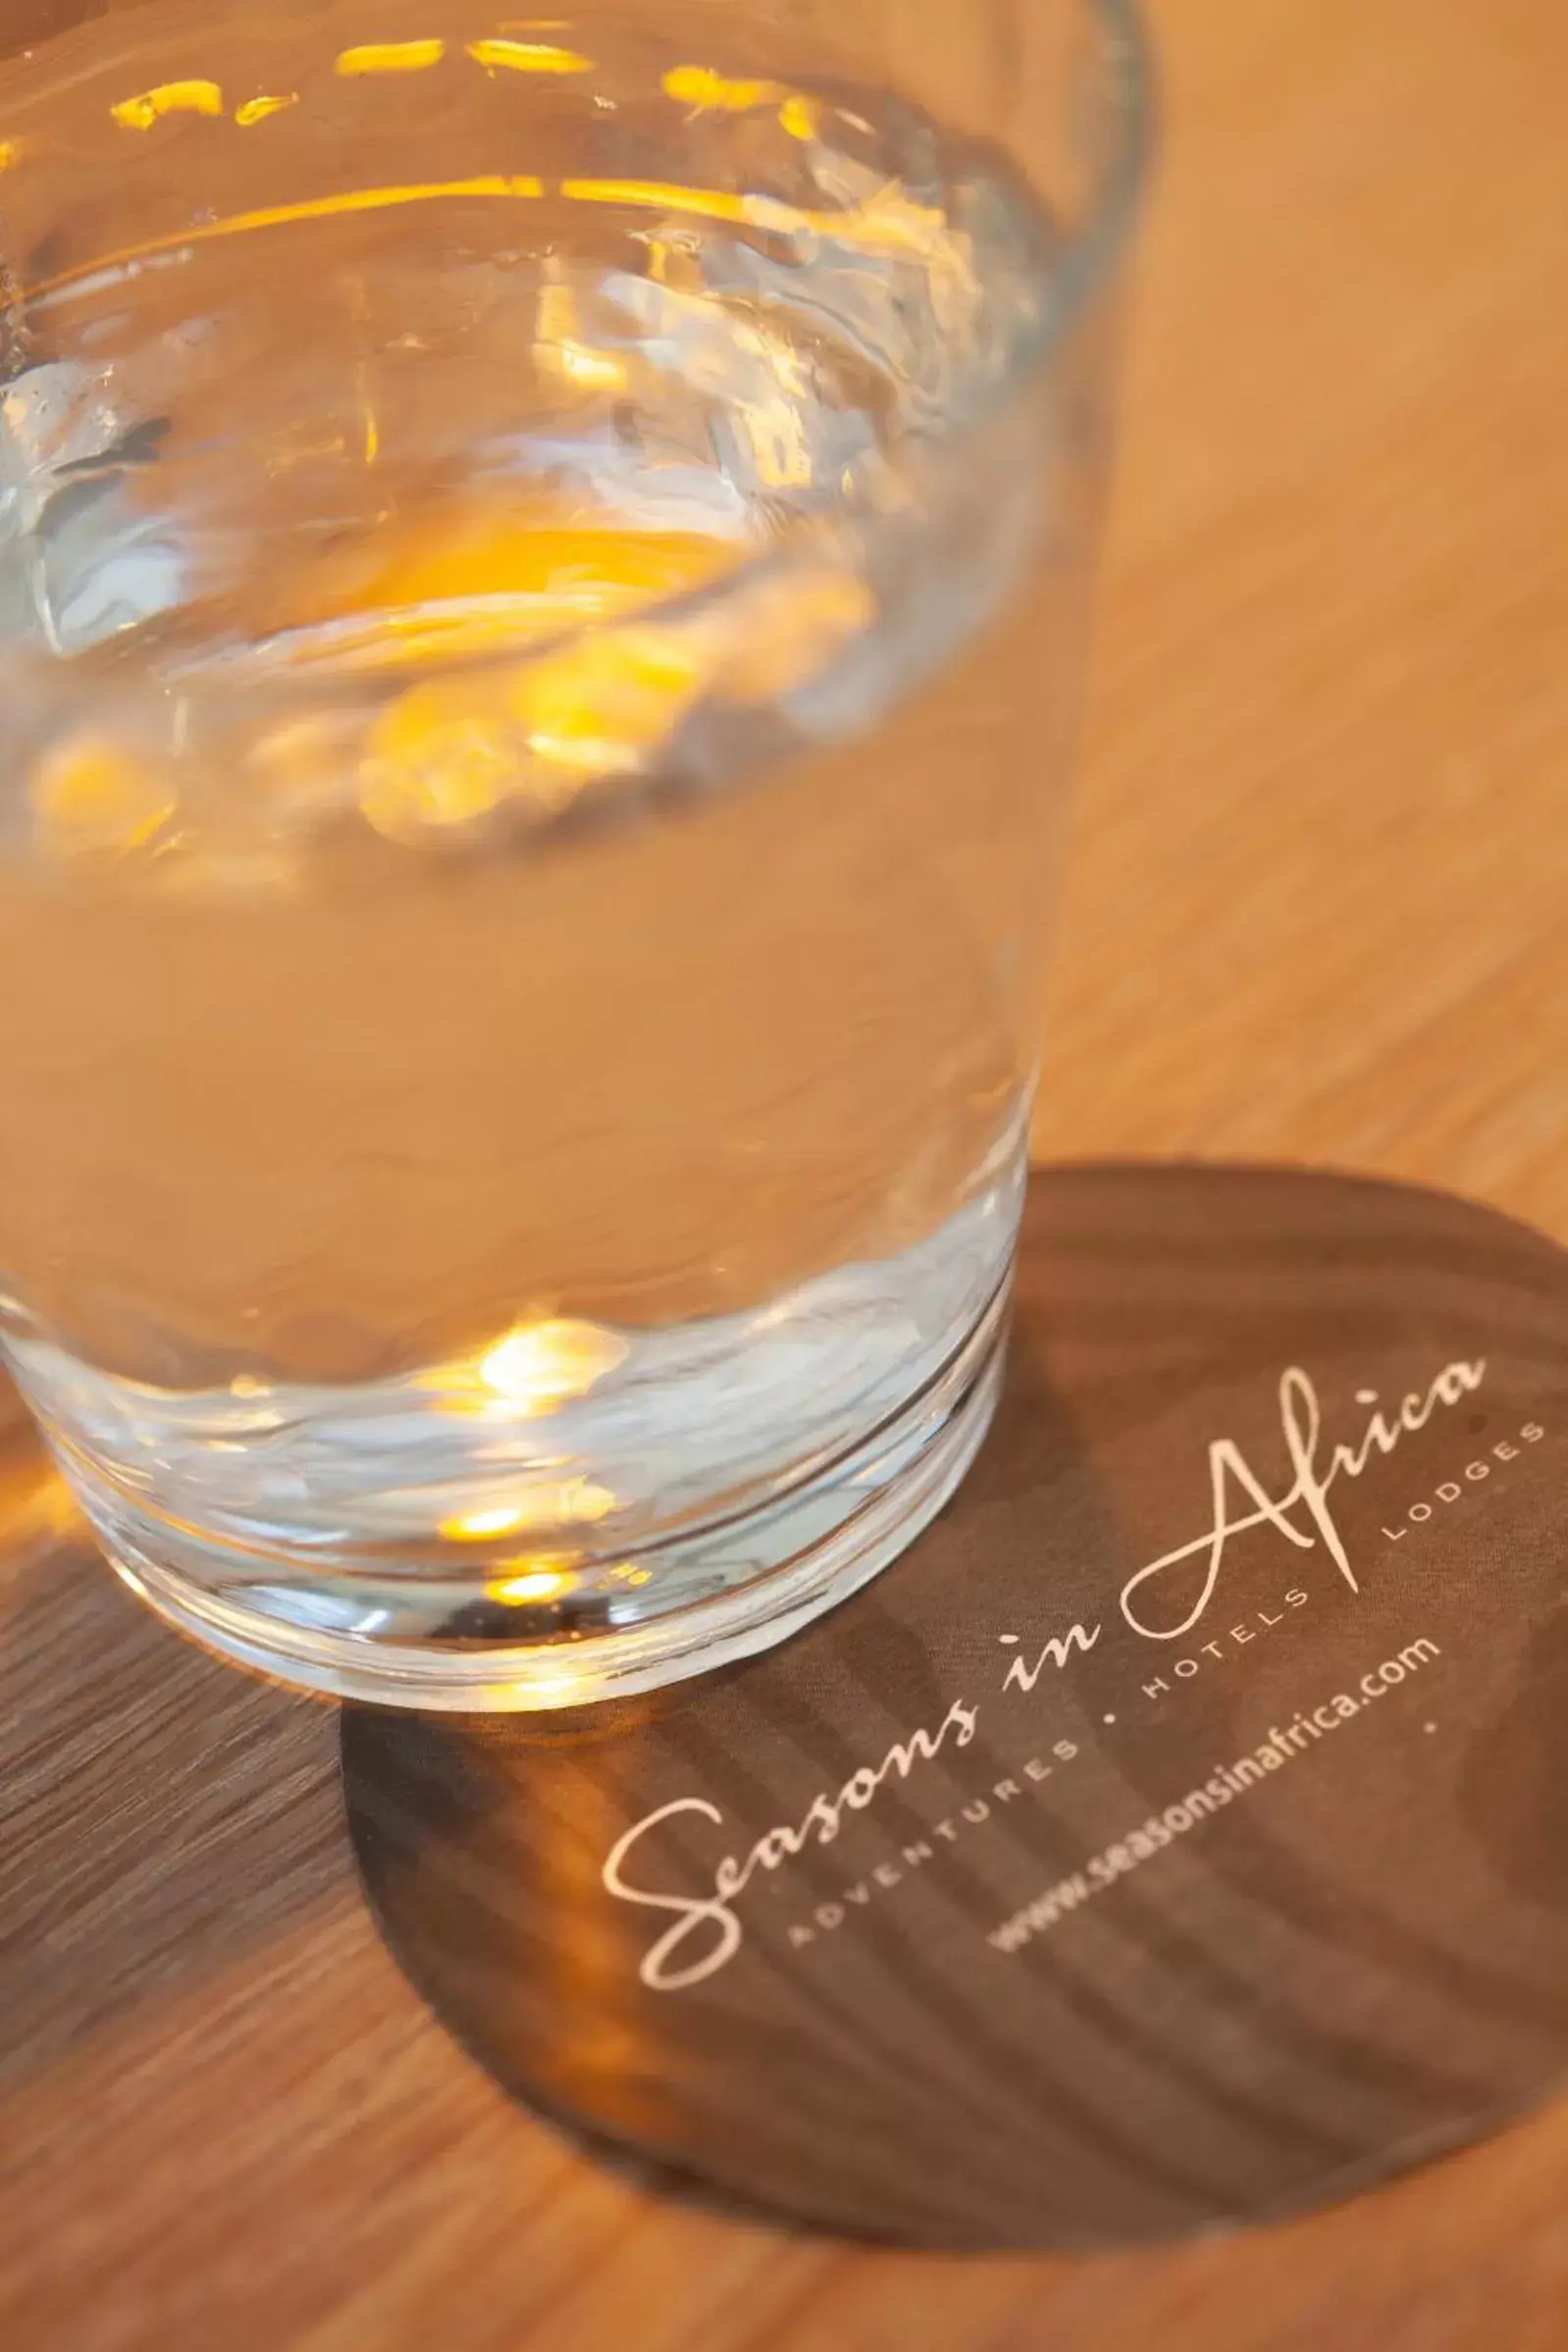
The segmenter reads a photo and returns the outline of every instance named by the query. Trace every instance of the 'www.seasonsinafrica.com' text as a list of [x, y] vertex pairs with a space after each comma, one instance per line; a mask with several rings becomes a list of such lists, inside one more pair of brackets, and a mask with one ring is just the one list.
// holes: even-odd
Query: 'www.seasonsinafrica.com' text
[[1082, 1869], [1043, 1893], [993, 1931], [987, 1940], [1000, 1952], [1013, 1955], [1225, 1808], [1396, 1689], [1441, 1655], [1437, 1644], [1422, 1638], [1361, 1677], [1358, 1694], [1341, 1693], [1299, 1717], [1285, 1731], [1272, 1730], [1267, 1741], [1236, 1762], [1217, 1768], [1205, 1782], [1089, 1860]]

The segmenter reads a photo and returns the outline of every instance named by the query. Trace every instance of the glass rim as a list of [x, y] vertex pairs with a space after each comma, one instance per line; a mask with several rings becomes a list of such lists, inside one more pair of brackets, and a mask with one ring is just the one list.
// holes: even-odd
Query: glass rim
[[1118, 266], [1137, 224], [1154, 149], [1156, 123], [1156, 78], [1153, 45], [1146, 26], [1141, 0], [1086, 0], [1091, 13], [1099, 22], [1116, 83], [1116, 116], [1121, 126], [1120, 135], [1078, 231], [1069, 239], [1065, 301], [1060, 305], [1046, 348], [1055, 342]]
[[[1115, 128], [1078, 223], [1063, 236], [1039, 335], [1020, 348], [986, 399], [927, 444], [926, 462], [944, 464], [984, 430], [1003, 400], [1047, 366], [1121, 266], [1137, 226], [1155, 141], [1156, 88], [1153, 53], [1140, 0], [1070, 0], [1097, 30], [1107, 77], [1104, 105]], [[821, 546], [823, 532], [868, 524], [876, 518], [862, 498], [851, 497], [793, 518], [771, 538], [751, 547], [715, 578], [660, 595], [604, 621], [569, 621], [520, 647], [446, 653], [419, 662], [412, 673], [322, 659], [267, 664], [263, 673], [268, 698], [288, 702], [374, 698], [379, 691], [403, 692], [411, 682], [470, 675], [479, 677], [530, 664], [597, 635], [687, 618], [786, 567], [795, 548]], [[260, 683], [256, 670], [269, 649], [253, 646], [201, 652], [164, 677], [185, 691]], [[286, 640], [313, 638], [322, 653], [323, 630], [284, 628], [267, 641], [275, 653]], [[23, 649], [0, 649], [13, 659]]]

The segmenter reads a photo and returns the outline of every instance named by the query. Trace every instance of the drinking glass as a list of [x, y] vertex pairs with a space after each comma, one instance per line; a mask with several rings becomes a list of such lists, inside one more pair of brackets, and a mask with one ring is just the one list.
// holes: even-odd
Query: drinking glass
[[1079, 695], [1125, 254], [1143, 169], [1147, 77], [1123, 0], [561, 0], [538, 23], [456, 0], [170, 0], [132, 7], [21, 0], [0, 78], [0, 1319], [8, 1361], [114, 1567], [156, 1611], [219, 1652], [313, 1690], [423, 1708], [538, 1709], [646, 1690], [771, 1645], [887, 1568], [954, 1491], [983, 1436], [999, 1384], [1034, 1082], [1046, 916]]

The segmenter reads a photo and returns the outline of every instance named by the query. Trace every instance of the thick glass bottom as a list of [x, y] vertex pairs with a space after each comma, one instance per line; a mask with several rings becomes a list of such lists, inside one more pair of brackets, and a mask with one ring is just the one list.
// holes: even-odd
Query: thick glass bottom
[[[765, 1506], [653, 1545], [645, 1562], [628, 1562], [627, 1597], [611, 1630], [562, 1632], [544, 1611], [531, 1640], [529, 1599], [497, 1600], [494, 1584], [404, 1580], [384, 1630], [361, 1605], [351, 1629], [336, 1623], [332, 1587], [319, 1591], [319, 1623], [308, 1622], [312, 1585], [296, 1564], [270, 1583], [268, 1563], [139, 1507], [134, 1498], [100, 1482], [82, 1458], [65, 1459], [69, 1476], [119, 1576], [175, 1628], [229, 1659], [303, 1689], [360, 1702], [433, 1711], [528, 1712], [632, 1696], [754, 1655], [793, 1635], [872, 1580], [912, 1543], [956, 1490], [985, 1437], [1000, 1389], [1010, 1295], [1005, 1287], [941, 1372], [862, 1443]], [[706, 1586], [717, 1597], [673, 1605], [661, 1596]]]

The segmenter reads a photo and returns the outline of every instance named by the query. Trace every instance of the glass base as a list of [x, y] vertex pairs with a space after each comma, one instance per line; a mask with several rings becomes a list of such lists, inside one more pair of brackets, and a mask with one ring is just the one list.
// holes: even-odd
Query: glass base
[[[354, 1701], [418, 1710], [505, 1713], [549, 1710], [645, 1693], [758, 1653], [792, 1636], [869, 1582], [906, 1550], [956, 1491], [988, 1431], [1001, 1385], [1011, 1301], [1006, 1288], [937, 1378], [859, 1447], [758, 1510], [684, 1535], [650, 1550], [644, 1601], [633, 1587], [614, 1630], [518, 1640], [527, 1606], [501, 1606], [481, 1582], [465, 1592], [444, 1579], [424, 1595], [416, 1579], [401, 1584], [394, 1631], [379, 1638], [360, 1610], [356, 1629], [299, 1623], [299, 1586], [279, 1594], [287, 1606], [273, 1615], [254, 1559], [242, 1560], [189, 1529], [142, 1514], [125, 1492], [102, 1486], [79, 1456], [64, 1464], [115, 1570], [136, 1594], [178, 1630], [227, 1658], [302, 1689]], [[692, 1580], [670, 1570], [720, 1572], [728, 1588], [713, 1599], [660, 1608], [655, 1595]]]

